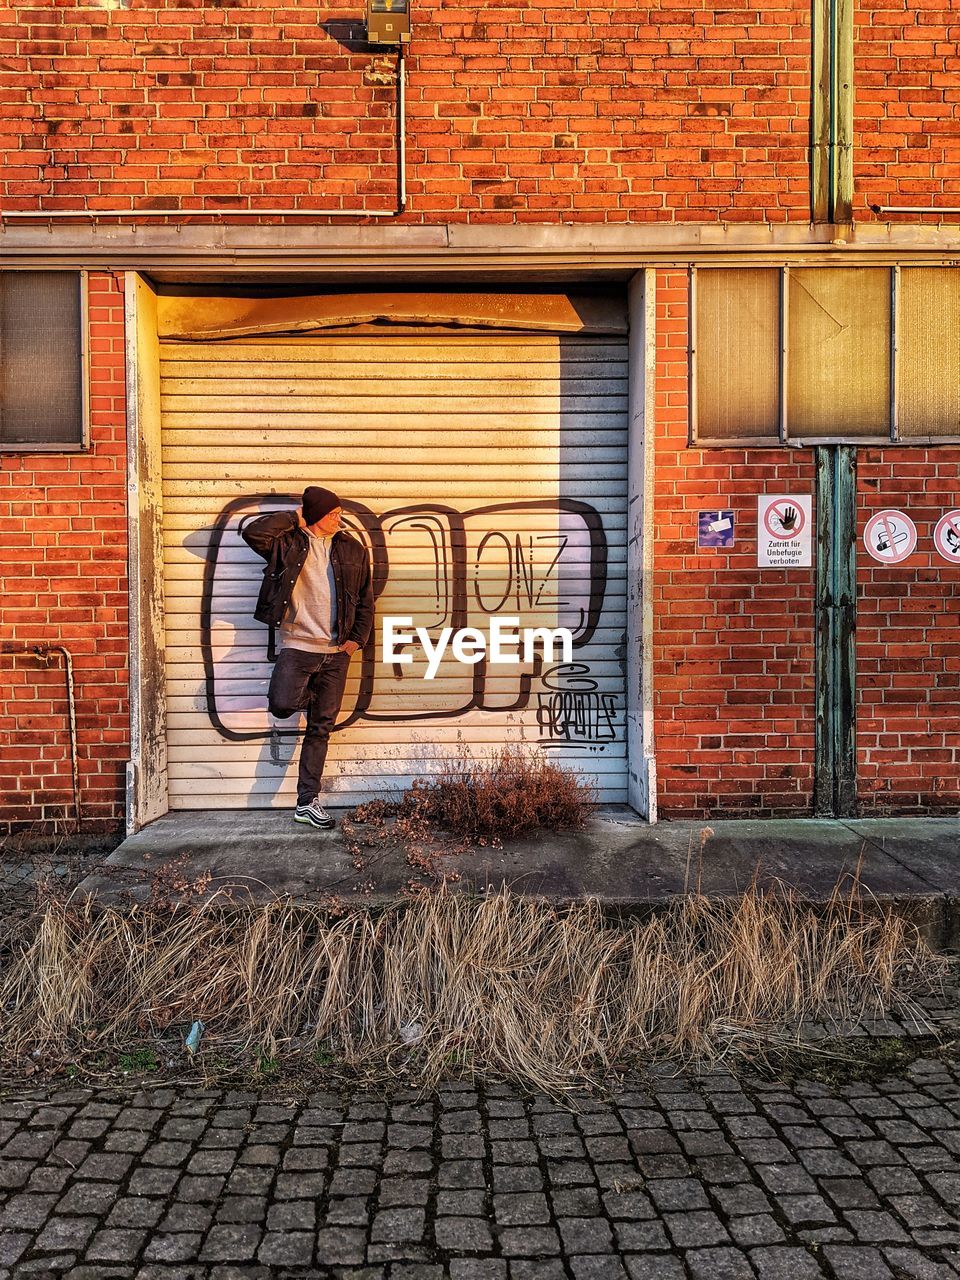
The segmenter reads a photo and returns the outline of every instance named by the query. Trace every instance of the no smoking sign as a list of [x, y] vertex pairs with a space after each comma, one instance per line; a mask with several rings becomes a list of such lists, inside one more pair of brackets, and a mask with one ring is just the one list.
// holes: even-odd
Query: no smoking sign
[[902, 511], [887, 509], [874, 514], [867, 522], [863, 537], [865, 548], [874, 560], [884, 564], [897, 564], [907, 559], [914, 551], [917, 545], [917, 530], [912, 520]]
[[812, 499], [810, 495], [758, 494], [758, 523], [757, 566], [786, 568], [811, 566], [812, 562]]

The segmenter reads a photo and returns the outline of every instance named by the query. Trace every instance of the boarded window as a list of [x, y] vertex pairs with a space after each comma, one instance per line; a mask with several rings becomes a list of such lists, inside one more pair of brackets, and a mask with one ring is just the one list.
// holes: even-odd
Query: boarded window
[[789, 272], [789, 307], [787, 427], [789, 437], [882, 437], [890, 435], [890, 270], [881, 268], [801, 268]]
[[780, 273], [776, 268], [766, 269], [713, 269], [698, 273], [696, 295], [698, 436], [703, 439], [779, 438], [779, 381]]
[[33, 448], [49, 449], [77, 447], [83, 445], [83, 408], [81, 276], [75, 272], [45, 271], [0, 271], [0, 449]]
[[[706, 268], [695, 271], [693, 290], [695, 321], [693, 391], [691, 400], [692, 440], [706, 444], [734, 440], [758, 443], [872, 440], [897, 439], [891, 412], [894, 271], [885, 267]], [[901, 385], [900, 400], [913, 396], [907, 416], [912, 434], [933, 434], [917, 425], [921, 418], [957, 425], [960, 414], [960, 286], [948, 304], [940, 305], [939, 296], [948, 286], [931, 282], [928, 301], [919, 296], [901, 309], [917, 330], [925, 313], [940, 312], [952, 333], [939, 339], [945, 355], [926, 361], [926, 373], [918, 369], [927, 335], [918, 330], [908, 357], [913, 366]], [[927, 390], [936, 364], [949, 371], [950, 389]], [[916, 399], [926, 393], [923, 410]]]
[[901, 438], [917, 437], [960, 436], [960, 272], [955, 268], [902, 268], [899, 274], [897, 401], [898, 409], [898, 433]]

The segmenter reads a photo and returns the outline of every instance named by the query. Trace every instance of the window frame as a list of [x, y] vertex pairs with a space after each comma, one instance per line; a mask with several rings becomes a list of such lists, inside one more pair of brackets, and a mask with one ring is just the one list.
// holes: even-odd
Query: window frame
[[[699, 437], [698, 429], [697, 376], [698, 318], [696, 281], [698, 273], [723, 269], [727, 265], [705, 266], [691, 265], [688, 269], [688, 447], [709, 449], [724, 448], [805, 448], [828, 444], [843, 444], [870, 447], [895, 445], [903, 447], [960, 444], [960, 432], [952, 435], [900, 436], [899, 431], [898, 390], [899, 386], [900, 264], [881, 263], [876, 265], [890, 272], [889, 310], [890, 328], [890, 377], [889, 432], [865, 437], [836, 435], [790, 437], [787, 411], [787, 392], [789, 372], [789, 295], [791, 266], [802, 271], [802, 263], [764, 263], [762, 269], [776, 269], [779, 274], [779, 320], [778, 435], [731, 437]], [[942, 269], [944, 264], [936, 263], [926, 269]], [[910, 263], [911, 268], [925, 269], [923, 265]], [[834, 270], [849, 269], [837, 265]]]
[[[0, 436], [0, 454], [60, 454], [89, 452], [91, 448], [91, 418], [89, 307], [89, 273], [87, 268], [68, 272], [78, 277], [79, 299], [79, 321], [81, 390], [80, 399], [81, 427], [79, 440], [68, 442], [7, 442]], [[3, 275], [14, 274], [19, 268], [3, 268]], [[63, 272], [62, 266], [48, 269]], [[30, 267], [30, 271], [45, 269]]]

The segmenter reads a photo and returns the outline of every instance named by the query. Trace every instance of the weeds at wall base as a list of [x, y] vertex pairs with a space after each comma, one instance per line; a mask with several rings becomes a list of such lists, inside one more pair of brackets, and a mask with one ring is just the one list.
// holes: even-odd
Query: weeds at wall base
[[[51, 902], [8, 940], [0, 981], [0, 1068], [8, 1079], [73, 1073], [118, 1079], [155, 1054], [158, 1076], [328, 1081], [337, 1074], [429, 1088], [448, 1076], [505, 1080], [557, 1095], [651, 1064], [709, 1065], [762, 1062], [798, 1045], [805, 1021], [838, 1028], [872, 1016], [914, 1010], [917, 996], [936, 989], [948, 969], [911, 923], [880, 909], [853, 879], [838, 884], [829, 902], [813, 907], [786, 888], [752, 888], [734, 900], [685, 894], [651, 917], [614, 919], [592, 898], [563, 907], [508, 890], [478, 898], [443, 885], [378, 908], [278, 901], [244, 909], [212, 899], [184, 908], [97, 909], [90, 903]], [[199, 1019], [205, 1028], [200, 1051], [191, 1059], [183, 1042]]]
[[[320, 1091], [352, 1095], [358, 1092], [387, 1096], [394, 1086], [419, 1088], [425, 1097], [440, 1084], [454, 1082], [473, 1084], [478, 1078], [468, 1062], [452, 1060], [441, 1078], [426, 1082], [411, 1061], [407, 1070], [385, 1076], [377, 1065], [347, 1067], [329, 1050], [319, 1055], [300, 1053], [269, 1060], [233, 1058], [222, 1052], [208, 1052], [195, 1061], [179, 1060], [171, 1067], [162, 1062], [154, 1047], [143, 1046], [125, 1054], [90, 1054], [87, 1060], [48, 1069], [37, 1063], [30, 1075], [17, 1071], [0, 1073], [0, 1098], [18, 1095], [25, 1088], [61, 1085], [115, 1090], [120, 1096], [163, 1088], [255, 1088], [263, 1099], [305, 1099]], [[725, 1057], [723, 1064], [732, 1074], [757, 1078], [790, 1087], [800, 1081], [815, 1082], [834, 1089], [853, 1084], [878, 1084], [888, 1078], [903, 1075], [916, 1060], [960, 1060], [960, 1041], [931, 1034], [908, 1037], [834, 1038], [815, 1045], [777, 1035], [756, 1041], [754, 1052]], [[576, 1108], [575, 1094], [606, 1098], [623, 1088], [651, 1087], [662, 1076], [713, 1070], [715, 1062], [640, 1060], [621, 1062], [572, 1082], [554, 1097]], [[483, 1082], [527, 1086], [523, 1080], [488, 1072], [482, 1075]]]

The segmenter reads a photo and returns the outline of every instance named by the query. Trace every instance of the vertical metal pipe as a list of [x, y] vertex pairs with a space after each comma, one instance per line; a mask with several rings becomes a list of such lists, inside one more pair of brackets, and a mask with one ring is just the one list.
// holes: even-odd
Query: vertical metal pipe
[[853, 189], [853, 161], [854, 35], [853, 0], [831, 0], [835, 7], [832, 23], [834, 51], [833, 91], [834, 95], [833, 115], [834, 119], [834, 186], [832, 212], [832, 222], [847, 222], [852, 219]]
[[835, 805], [839, 817], [855, 817], [857, 813], [856, 694], [856, 469], [857, 451], [855, 445], [839, 445], [835, 450], [834, 571], [835, 575], [836, 625], [834, 656], [835, 668], [836, 798]]
[[80, 802], [80, 789], [77, 730], [72, 656], [69, 650], [63, 645], [52, 644], [48, 645], [18, 646], [4, 643], [0, 648], [0, 652], [13, 655], [32, 655], [42, 661], [49, 662], [51, 655], [56, 652], [63, 654], [68, 714], [73, 803], [76, 825], [79, 831], [82, 821]]
[[835, 221], [837, 188], [837, 44], [836, 39], [837, 7], [836, 0], [828, 0], [828, 48], [829, 52], [828, 89], [828, 162], [827, 169], [828, 191], [828, 218], [831, 222]]
[[811, 217], [814, 222], [846, 222], [852, 218], [853, 181], [852, 161], [853, 139], [853, 0], [811, 0], [811, 35], [812, 57], [810, 142], [811, 153]]
[[76, 713], [72, 655], [66, 647], [61, 645], [50, 645], [50, 650], [62, 653], [64, 660], [67, 696], [74, 808], [76, 825], [79, 831], [82, 822], [80, 804], [80, 788]]
[[832, 555], [833, 483], [830, 447], [817, 445], [814, 450], [816, 469], [816, 573], [815, 596], [815, 677], [814, 816], [827, 817], [834, 815], [835, 738], [832, 730], [833, 646], [834, 582], [831, 566]]
[[397, 213], [405, 212], [407, 200], [406, 149], [406, 68], [404, 56], [404, 48], [402, 44], [397, 47], [397, 100], [398, 134], [397, 142], [398, 156], [398, 202]]
[[830, 81], [829, 22], [828, 0], [811, 0], [811, 67], [810, 176], [810, 206], [811, 220], [816, 223], [830, 221], [830, 199], [829, 182], [830, 160], [830, 130], [829, 85]]
[[815, 689], [816, 719], [814, 815], [848, 817], [856, 815], [856, 709], [855, 686], [856, 559], [856, 446], [826, 445], [815, 447], [817, 475], [817, 545], [815, 647]]

